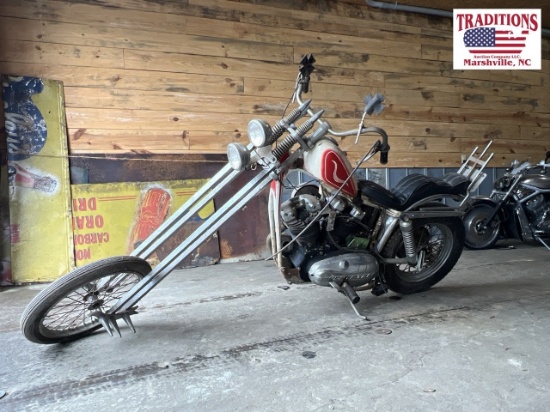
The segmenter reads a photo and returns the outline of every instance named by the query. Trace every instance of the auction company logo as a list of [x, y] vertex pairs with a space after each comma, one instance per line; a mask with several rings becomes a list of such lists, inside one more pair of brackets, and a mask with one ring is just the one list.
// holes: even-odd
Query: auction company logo
[[453, 69], [458, 70], [495, 70], [499, 69], [516, 70], [541, 70], [541, 9], [453, 9]]

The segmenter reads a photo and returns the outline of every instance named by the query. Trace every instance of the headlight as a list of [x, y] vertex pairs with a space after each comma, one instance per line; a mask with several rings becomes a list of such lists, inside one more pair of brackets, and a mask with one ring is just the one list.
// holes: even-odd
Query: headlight
[[262, 147], [266, 145], [271, 132], [271, 128], [269, 124], [262, 120], [258, 119], [254, 119], [249, 122], [247, 129], [248, 134], [250, 142], [256, 147]]
[[507, 177], [508, 176], [503, 176], [495, 181], [494, 186], [495, 189], [497, 190], [504, 191], [508, 189], [511, 183], [511, 178]]
[[239, 143], [230, 143], [227, 147], [227, 155], [230, 166], [235, 170], [243, 170], [249, 164], [250, 160], [250, 154], [246, 147]]

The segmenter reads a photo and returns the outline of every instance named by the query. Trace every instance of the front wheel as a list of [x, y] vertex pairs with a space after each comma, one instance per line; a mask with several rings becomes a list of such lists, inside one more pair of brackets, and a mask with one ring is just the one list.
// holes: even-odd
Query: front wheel
[[[459, 218], [441, 218], [436, 220], [413, 220], [413, 230], [418, 260], [417, 265], [413, 266], [406, 263], [398, 264], [386, 264], [384, 276], [387, 286], [394, 292], [402, 294], [410, 294], [425, 291], [443, 279], [452, 269], [461, 255], [464, 244], [464, 228]], [[402, 258], [406, 257], [402, 233], [398, 228], [390, 238], [382, 252], [382, 256], [388, 258]]]
[[498, 214], [492, 218], [491, 222], [487, 223], [489, 217], [494, 213], [494, 206], [484, 203], [474, 203], [463, 217], [463, 221], [465, 229], [465, 246], [474, 250], [488, 249], [493, 247], [499, 239], [500, 229], [501, 223]]
[[84, 337], [100, 327], [98, 320], [91, 315], [95, 311], [101, 311], [108, 312], [122, 296], [152, 270], [150, 266], [145, 260], [135, 257], [124, 256], [104, 259], [79, 268], [54, 282], [36, 296], [29, 304], [23, 313], [21, 320], [21, 328], [25, 337], [32, 342], [46, 344], [66, 342]]

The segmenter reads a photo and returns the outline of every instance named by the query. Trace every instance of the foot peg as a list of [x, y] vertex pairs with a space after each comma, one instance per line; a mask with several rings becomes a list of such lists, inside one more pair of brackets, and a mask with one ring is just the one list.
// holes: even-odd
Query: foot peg
[[91, 312], [90, 317], [96, 318], [103, 327], [112, 338], [114, 336], [113, 331], [117, 333], [120, 338], [121, 334], [117, 321], [118, 318], [122, 318], [130, 329], [136, 334], [136, 330], [131, 320], [130, 316], [136, 314], [137, 305], [122, 313], [109, 314], [104, 312], [100, 309]]
[[359, 297], [354, 289], [346, 282], [345, 281], [342, 285], [342, 291], [345, 296], [348, 297], [349, 301], [354, 305], [358, 303], [360, 301], [360, 297]]
[[342, 285], [338, 285], [338, 284], [334, 282], [330, 282], [330, 284], [334, 289], [343, 294], [347, 297], [350, 303], [353, 310], [358, 317], [364, 320], [370, 320], [365, 316], [361, 315], [355, 306], [360, 300], [360, 298], [357, 294], [355, 290], [347, 282], [343, 282]]

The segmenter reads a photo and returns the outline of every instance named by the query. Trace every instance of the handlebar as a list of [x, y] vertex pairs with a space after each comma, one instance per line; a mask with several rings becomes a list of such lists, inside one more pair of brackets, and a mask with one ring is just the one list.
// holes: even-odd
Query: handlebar
[[[337, 137], [344, 137], [369, 133], [377, 133], [382, 137], [382, 141], [379, 147], [381, 164], [387, 164], [388, 160], [388, 153], [390, 149], [388, 142], [388, 135], [383, 129], [376, 127], [363, 127], [342, 131], [338, 131], [326, 126], [328, 123], [321, 119], [316, 120], [326, 128], [326, 132], [331, 135]], [[294, 96], [300, 107], [307, 107], [307, 112], [310, 116], [314, 116], [315, 112], [309, 106], [310, 100], [302, 101], [301, 96], [304, 86], [308, 87], [309, 83], [309, 70], [307, 81], [303, 82], [298, 82], [297, 87], [295, 91]], [[367, 97], [364, 113], [369, 115], [377, 111], [376, 106], [381, 104], [384, 97], [378, 94], [371, 98]]]
[[[250, 120], [247, 130], [250, 142], [248, 147], [241, 143], [233, 142], [228, 145], [227, 153], [230, 166], [235, 170], [244, 170], [255, 164], [259, 164], [265, 167], [278, 161], [282, 162], [288, 155], [291, 148], [297, 143], [306, 151], [312, 149], [317, 142], [328, 134], [335, 137], [344, 137], [372, 133], [378, 134], [382, 140], [377, 140], [358, 163], [357, 167], [380, 151], [380, 163], [385, 165], [388, 161], [388, 153], [390, 149], [387, 133], [380, 127], [364, 127], [364, 119], [366, 115], [379, 114], [384, 108], [383, 102], [384, 98], [381, 94], [369, 95], [364, 99], [365, 106], [361, 120], [358, 128], [342, 131], [331, 130], [330, 124], [322, 119], [323, 110], [316, 112], [310, 107], [311, 100], [303, 101], [301, 97], [302, 92], [307, 92], [309, 88], [310, 75], [314, 69], [313, 64], [315, 60], [311, 54], [302, 59], [300, 70], [293, 96], [294, 101], [298, 102], [299, 106], [281, 119], [272, 127], [266, 122], [260, 119]], [[294, 123], [308, 113], [309, 118], [298, 127]], [[272, 150], [272, 146], [286, 132], [287, 136]], [[310, 136], [306, 136], [316, 123], [321, 124]]]

